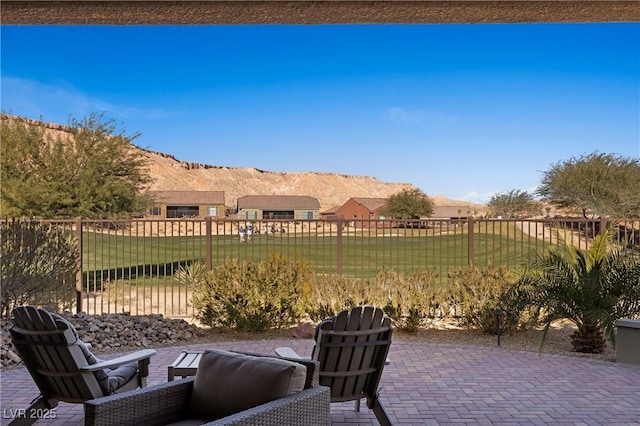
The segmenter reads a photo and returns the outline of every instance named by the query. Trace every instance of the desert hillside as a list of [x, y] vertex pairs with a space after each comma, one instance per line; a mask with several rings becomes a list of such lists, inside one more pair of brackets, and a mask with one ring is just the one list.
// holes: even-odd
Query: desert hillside
[[[318, 172], [295, 172], [267, 171], [251, 168], [242, 168], [218, 166], [181, 161], [170, 155], [143, 149], [137, 148], [147, 160], [149, 171], [153, 179], [149, 190], [202, 190], [225, 191], [225, 204], [230, 207], [236, 206], [236, 200], [245, 195], [308, 195], [318, 199], [322, 210], [344, 204], [350, 197], [364, 197], [385, 198], [403, 189], [413, 188], [413, 184], [383, 182], [372, 176], [358, 176]], [[45, 127], [47, 134], [54, 137], [68, 132], [69, 128], [63, 125], [13, 117], [9, 117]], [[436, 205], [455, 205], [476, 206], [468, 202], [451, 200], [441, 195], [427, 194], [433, 197]]]
[[215, 166], [180, 161], [169, 155], [143, 150], [148, 162], [150, 171], [154, 179], [150, 189], [155, 190], [221, 190], [225, 192], [225, 201], [228, 206], [235, 206], [237, 198], [247, 195], [308, 195], [318, 199], [323, 209], [342, 204], [352, 197], [368, 197], [385, 198], [403, 189], [413, 187], [407, 183], [387, 183], [370, 176], [356, 176], [316, 172], [287, 172], [265, 171], [254, 168], [242, 168]]

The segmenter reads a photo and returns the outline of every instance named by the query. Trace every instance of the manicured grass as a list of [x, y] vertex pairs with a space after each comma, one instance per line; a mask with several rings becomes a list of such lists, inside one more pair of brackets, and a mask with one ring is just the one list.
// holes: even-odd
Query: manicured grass
[[[382, 269], [405, 272], [435, 268], [441, 281], [446, 281], [447, 272], [469, 264], [469, 247], [468, 230], [461, 228], [407, 230], [387, 229], [373, 233], [367, 230], [342, 234], [340, 249], [337, 235], [324, 236], [313, 233], [254, 235], [251, 242], [240, 243], [237, 235], [212, 236], [211, 247], [211, 262], [214, 267], [228, 258], [257, 261], [276, 255], [307, 262], [321, 274], [334, 274], [339, 272], [360, 278], [372, 278]], [[154, 237], [124, 236], [89, 232], [85, 232], [83, 238], [83, 272], [93, 281], [104, 279], [104, 275], [118, 279], [138, 279], [142, 277], [156, 277], [171, 276], [178, 267], [194, 261], [205, 261], [207, 253], [205, 236]], [[509, 267], [517, 267], [531, 250], [540, 250], [546, 246], [543, 242], [507, 226], [491, 229], [490, 223], [480, 223], [474, 228], [473, 241], [473, 263], [479, 265], [490, 262]]]

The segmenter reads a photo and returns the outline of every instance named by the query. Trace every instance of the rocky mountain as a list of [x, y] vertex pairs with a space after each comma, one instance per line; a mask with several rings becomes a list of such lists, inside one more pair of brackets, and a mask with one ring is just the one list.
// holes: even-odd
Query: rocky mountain
[[154, 179], [150, 189], [155, 190], [220, 190], [225, 192], [225, 202], [227, 206], [235, 206], [237, 198], [247, 195], [308, 195], [318, 199], [322, 209], [344, 204], [350, 197], [366, 197], [385, 198], [403, 189], [414, 187], [408, 183], [388, 183], [369, 176], [358, 176], [316, 172], [286, 172], [266, 171], [253, 168], [243, 168], [216, 166], [181, 161], [169, 155], [143, 149], [143, 154], [147, 160], [150, 172]]
[[[385, 198], [404, 189], [414, 188], [413, 184], [383, 182], [374, 177], [317, 172], [289, 172], [267, 171], [256, 169], [218, 166], [181, 161], [173, 156], [136, 147], [146, 159], [149, 171], [153, 179], [149, 189], [158, 191], [169, 190], [208, 190], [225, 192], [225, 204], [230, 207], [235, 206], [237, 198], [247, 195], [308, 195], [318, 199], [323, 210], [343, 204], [351, 197]], [[47, 134], [54, 137], [69, 132], [69, 128], [63, 125], [15, 117], [10, 117], [45, 127]], [[452, 200], [438, 194], [434, 199], [436, 205], [472, 205], [468, 202]]]

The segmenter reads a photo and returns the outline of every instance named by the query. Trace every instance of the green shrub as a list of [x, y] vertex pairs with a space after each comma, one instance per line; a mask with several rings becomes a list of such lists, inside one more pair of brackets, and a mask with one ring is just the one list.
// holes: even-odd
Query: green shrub
[[193, 305], [197, 312], [196, 316], [203, 324], [215, 327], [227, 327], [242, 331], [261, 331], [273, 328], [283, 328], [297, 323], [303, 315], [303, 302], [307, 297], [311, 279], [311, 269], [306, 263], [288, 260], [280, 256], [276, 256], [258, 263], [228, 259], [220, 266], [200, 277], [201, 272], [194, 267], [193, 274], [185, 270], [177, 275], [183, 283], [193, 286]]
[[357, 306], [372, 304], [376, 302], [371, 283], [354, 278], [336, 275], [322, 275], [315, 278], [313, 290], [307, 301], [305, 309], [311, 320], [318, 322], [324, 319], [335, 315], [342, 310]]
[[127, 280], [106, 280], [102, 282], [102, 294], [103, 300], [106, 300], [115, 312], [132, 312], [137, 306], [142, 305], [153, 306], [153, 292], [152, 288], [136, 285]]
[[419, 328], [425, 318], [434, 316], [441, 307], [435, 283], [436, 275], [434, 271], [425, 270], [405, 274], [389, 271], [381, 271], [376, 277], [376, 286], [381, 290], [376, 292], [384, 294], [384, 299], [379, 302], [386, 314], [393, 320], [395, 327], [403, 331], [414, 332]]
[[178, 270], [175, 272], [174, 277], [178, 282], [182, 284], [190, 287], [195, 288], [203, 284], [206, 278], [207, 273], [205, 263], [198, 261], [194, 261], [196, 262], [189, 263], [185, 266], [180, 266]]
[[460, 320], [462, 324], [470, 328], [478, 327], [488, 333], [496, 333], [496, 319], [495, 310], [500, 308], [503, 312], [500, 326], [505, 330], [514, 329], [519, 324], [522, 311], [517, 299], [509, 296], [515, 294], [510, 292], [516, 280], [506, 268], [488, 264], [481, 267], [466, 267], [455, 270], [449, 276], [448, 294], [453, 314]]
[[422, 271], [406, 274], [383, 270], [372, 281], [334, 275], [319, 276], [316, 280], [312, 299], [308, 301], [306, 310], [313, 321], [320, 321], [325, 318], [333, 316], [342, 310], [357, 306], [370, 305], [382, 308], [392, 320], [397, 328], [404, 331], [413, 332], [417, 330], [425, 318], [438, 315], [442, 307], [442, 301], [446, 298], [439, 295], [439, 291], [435, 286], [436, 273], [432, 271]]
[[8, 316], [15, 306], [25, 304], [39, 305], [56, 312], [72, 308], [76, 298], [75, 277], [78, 254], [77, 241], [72, 235], [36, 221], [11, 220], [0, 222], [1, 260], [1, 314]]

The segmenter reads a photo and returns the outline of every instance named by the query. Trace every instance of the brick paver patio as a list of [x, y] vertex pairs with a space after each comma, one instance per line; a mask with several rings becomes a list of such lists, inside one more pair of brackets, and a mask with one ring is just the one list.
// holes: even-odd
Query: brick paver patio
[[[573, 357], [506, 350], [498, 347], [475, 347], [393, 341], [390, 354], [391, 362], [385, 369], [382, 381], [381, 398], [394, 424], [403, 425], [491, 424], [508, 425], [640, 425], [640, 366]], [[311, 340], [267, 340], [200, 344], [180, 347], [160, 348], [152, 359], [149, 386], [167, 381], [167, 368], [183, 349], [201, 350], [210, 347], [266, 353], [272, 353], [277, 346], [290, 346], [302, 355], [309, 355], [312, 347]], [[25, 368], [1, 372], [1, 389], [2, 425], [7, 424], [15, 409], [26, 408], [38, 391]], [[377, 425], [374, 415], [364, 405], [361, 412], [354, 412], [353, 403], [332, 404], [331, 413], [333, 425]], [[60, 403], [55, 413], [56, 420], [41, 420], [37, 424], [74, 426], [83, 424], [84, 417], [81, 404]]]

